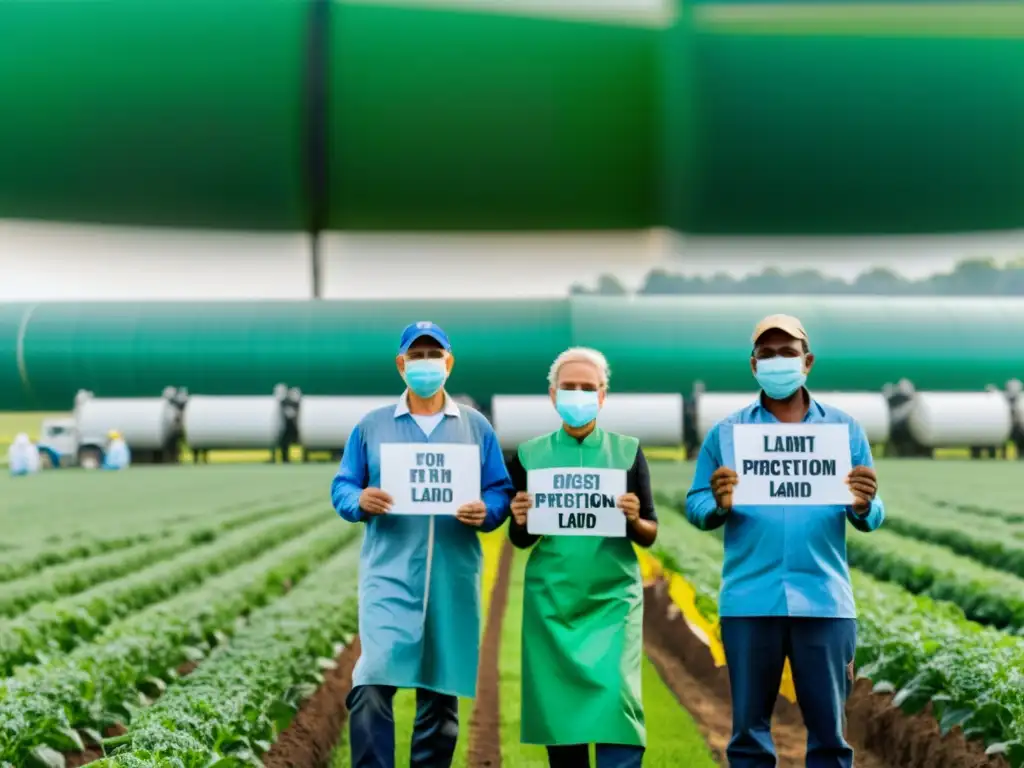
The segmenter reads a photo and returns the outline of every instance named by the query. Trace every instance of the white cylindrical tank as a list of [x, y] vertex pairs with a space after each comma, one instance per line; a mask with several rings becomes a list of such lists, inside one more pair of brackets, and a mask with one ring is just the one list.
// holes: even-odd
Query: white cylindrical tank
[[[599, 416], [599, 423], [603, 429], [639, 438], [641, 446], [680, 446], [683, 441], [683, 397], [678, 394], [639, 394], [609, 393]], [[548, 395], [512, 396], [495, 395], [491, 402], [491, 417], [502, 450], [514, 450], [520, 443], [559, 428], [562, 423]]]
[[988, 447], [1001, 446], [1008, 441], [1012, 428], [1012, 417], [1009, 402], [1003, 393], [994, 391], [981, 393], [953, 392], [917, 392], [908, 421], [909, 433], [921, 445], [929, 448], [944, 447]]
[[[887, 442], [890, 434], [890, 422], [888, 402], [882, 393], [832, 392], [812, 392], [812, 397], [823, 404], [832, 406], [846, 413], [861, 424], [870, 442], [875, 444]], [[703, 393], [698, 397], [696, 405], [696, 423], [699, 439], [703, 440], [714, 424], [733, 413], [750, 405], [759, 397], [756, 393]]]
[[184, 427], [187, 444], [193, 449], [207, 450], [216, 449], [240, 449], [275, 448], [279, 443], [286, 425], [280, 401], [272, 396], [212, 396], [192, 395], [184, 410]]
[[352, 430], [367, 412], [380, 407], [396, 407], [397, 397], [349, 396], [307, 396], [302, 399], [298, 420], [300, 444], [307, 450], [342, 450]]
[[163, 448], [174, 434], [178, 414], [174, 405], [164, 398], [100, 398], [86, 397], [78, 400], [74, 415], [79, 436], [83, 442], [104, 441], [111, 430], [117, 430], [131, 449], [142, 450], [155, 450]]
[[813, 392], [812, 397], [821, 403], [841, 410], [858, 422], [864, 430], [869, 442], [877, 445], [889, 441], [891, 424], [888, 401], [882, 393], [862, 392]]
[[698, 439], [703, 441], [707, 434], [716, 423], [735, 412], [748, 406], [757, 399], [757, 393], [712, 393], [704, 392], [697, 397], [696, 408], [696, 427]]

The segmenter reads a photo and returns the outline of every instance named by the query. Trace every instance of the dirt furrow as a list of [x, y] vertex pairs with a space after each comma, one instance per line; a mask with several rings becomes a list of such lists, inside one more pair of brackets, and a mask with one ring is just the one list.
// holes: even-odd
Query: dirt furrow
[[324, 682], [312, 696], [304, 702], [296, 716], [263, 758], [263, 764], [269, 768], [325, 768], [329, 765], [334, 748], [346, 722], [347, 712], [345, 701], [351, 688], [353, 670], [360, 653], [360, 645], [358, 636], [337, 656], [335, 668], [326, 670]]
[[[731, 732], [731, 701], [727, 670], [716, 666], [708, 649], [692, 630], [672, 602], [663, 581], [645, 589], [645, 644], [648, 655], [680, 702], [692, 715], [705, 736], [716, 759], [726, 766], [725, 751]], [[967, 741], [957, 730], [942, 738], [935, 721], [927, 712], [910, 717], [891, 704], [892, 695], [873, 695], [869, 681], [859, 679], [847, 707], [847, 736], [856, 751], [855, 768], [1008, 768], [1003, 758], [986, 758], [982, 745]], [[773, 717], [772, 732], [779, 758], [779, 768], [803, 768], [806, 748], [806, 731], [798, 706], [779, 696]]]
[[468, 761], [471, 768], [497, 768], [501, 766], [501, 756], [499, 672], [499, 661], [502, 627], [507, 605], [514, 549], [510, 541], [505, 539], [502, 548], [481, 647], [477, 684], [477, 696], [470, 721], [468, 751]]

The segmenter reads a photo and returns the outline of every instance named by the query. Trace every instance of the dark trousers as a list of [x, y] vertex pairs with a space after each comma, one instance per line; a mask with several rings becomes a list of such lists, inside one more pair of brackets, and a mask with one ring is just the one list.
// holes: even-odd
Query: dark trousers
[[[645, 749], [637, 746], [625, 745], [597, 744], [595, 749], [597, 768], [641, 768]], [[549, 765], [552, 768], [590, 768], [589, 750], [588, 745], [547, 746]]]
[[[395, 733], [393, 713], [393, 699], [397, 689], [389, 686], [368, 685], [355, 687], [347, 698], [346, 703], [349, 713], [351, 768], [395, 768]], [[417, 689], [417, 710], [411, 747], [410, 768], [450, 768], [458, 736], [458, 698], [423, 689]]]
[[787, 656], [790, 661], [798, 703], [808, 730], [806, 766], [810, 768], [853, 768], [853, 750], [844, 739], [845, 703], [853, 687], [853, 663], [856, 640], [856, 621], [852, 619], [753, 617], [755, 618], [721, 618], [721, 631], [732, 693], [733, 713], [733, 732], [727, 751], [730, 768], [775, 768], [776, 756], [770, 732], [771, 718]]

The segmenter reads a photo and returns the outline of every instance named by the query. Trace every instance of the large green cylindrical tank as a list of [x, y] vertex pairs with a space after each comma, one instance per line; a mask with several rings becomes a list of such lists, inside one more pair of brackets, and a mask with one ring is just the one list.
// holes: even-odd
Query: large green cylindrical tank
[[802, 319], [818, 359], [809, 385], [820, 390], [846, 391], [879, 390], [887, 383], [906, 377], [919, 388], [943, 391], [980, 390], [990, 383], [1001, 386], [1010, 378], [1024, 378], [1024, 300], [1009, 298], [944, 298], [752, 296], [654, 297], [632, 300], [581, 296], [573, 299], [573, 341], [598, 348], [606, 354], [613, 369], [612, 383], [615, 390], [642, 392], [690, 392], [695, 381], [702, 380], [711, 391], [746, 391], [753, 387], [749, 364], [752, 328], [762, 317], [776, 313], [794, 314]]
[[13, 411], [25, 410], [34, 407], [24, 390], [19, 362], [20, 357], [19, 352], [20, 348], [19, 339], [26, 313], [30, 309], [30, 305], [12, 304], [0, 304], [0, 410]]
[[669, 132], [685, 147], [699, 148], [688, 164], [670, 166], [692, 197], [672, 212], [671, 225], [683, 231], [713, 233], [788, 234], [949, 232], [997, 228], [1024, 223], [1024, 91], [1024, 5], [1005, 3], [884, 3], [817, 2], [790, 4], [693, 0], [680, 24], [689, 25], [689, 33], [677, 33], [676, 47], [689, 44], [688, 68], [696, 106], [681, 129]]
[[204, 394], [267, 394], [281, 381], [311, 394], [385, 395], [402, 387], [393, 366], [399, 332], [406, 323], [430, 318], [450, 333], [457, 361], [450, 388], [485, 403], [495, 394], [543, 394], [547, 370], [557, 353], [574, 344], [597, 347], [609, 357], [614, 391], [689, 394], [698, 379], [713, 391], [748, 391], [754, 386], [749, 371], [750, 333], [756, 321], [768, 314], [785, 311], [802, 317], [818, 360], [810, 383], [815, 389], [839, 391], [877, 391], [885, 384], [907, 377], [921, 390], [976, 391], [1024, 376], [1024, 299], [969, 299], [739, 296], [735, 297], [579, 297], [557, 300], [467, 301], [380, 301], [38, 304], [33, 307], [0, 305], [0, 410], [69, 408], [79, 387], [103, 397], [155, 396], [168, 384]]
[[421, 7], [389, 7], [377, 4], [335, 3], [331, 20], [330, 124], [330, 228], [359, 230], [642, 229], [658, 223], [658, 139], [660, 118], [658, 41], [662, 30], [642, 26]]
[[55, 2], [30, 0], [0, 3], [0, 218], [38, 218], [88, 222], [256, 229], [304, 229], [308, 225], [304, 183], [304, 116], [301, 90], [307, 55], [308, 4], [302, 2], [215, 0], [184, 4], [176, 0], [104, 0], [100, 2]]
[[[451, 389], [486, 402], [494, 391], [536, 391], [553, 357], [570, 343], [569, 300], [525, 300], [504, 302], [299, 301], [178, 303], [162, 302], [38, 304], [24, 330], [23, 350], [25, 390], [32, 407], [40, 409], [69, 408], [78, 389], [88, 389], [103, 397], [155, 396], [166, 386], [183, 386], [197, 394], [268, 394], [281, 381], [310, 395], [398, 393], [402, 386], [394, 361], [402, 328], [411, 321], [432, 320], [443, 326], [452, 338], [457, 361]], [[16, 393], [8, 405], [6, 384], [11, 377], [3, 334], [0, 338], [0, 385], [5, 385], [2, 409], [19, 409]]]
[[628, 229], [661, 226], [708, 234], [935, 232], [1019, 228], [1024, 207], [1024, 65], [1024, 4], [981, 2], [919, 3], [682, 1], [662, 19], [583, 20], [600, 6], [580, 0], [567, 20], [520, 10], [515, 15], [405, 1], [401, 5], [343, 0], [226, 0], [105, 0], [101, 2], [0, 1], [0, 217], [243, 229], [431, 230]]

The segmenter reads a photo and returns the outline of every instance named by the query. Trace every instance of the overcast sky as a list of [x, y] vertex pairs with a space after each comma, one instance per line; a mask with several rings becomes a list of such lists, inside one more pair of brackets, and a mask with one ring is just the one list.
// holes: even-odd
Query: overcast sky
[[[653, 267], [694, 275], [724, 271], [738, 277], [773, 265], [786, 271], [809, 267], [848, 279], [874, 266], [887, 266], [913, 279], [946, 270], [965, 257], [990, 256], [1002, 261], [1024, 257], [1024, 231], [966, 237], [819, 239], [728, 239], [679, 237], [663, 231], [515, 235], [331, 234], [323, 242], [324, 298], [392, 298], [535, 297], [563, 296], [574, 281], [592, 285], [602, 273], [614, 273], [627, 287], [636, 288]], [[296, 299], [309, 297], [312, 282], [308, 239], [300, 234], [278, 235], [104, 228], [0, 221], [0, 301], [94, 299]]]

